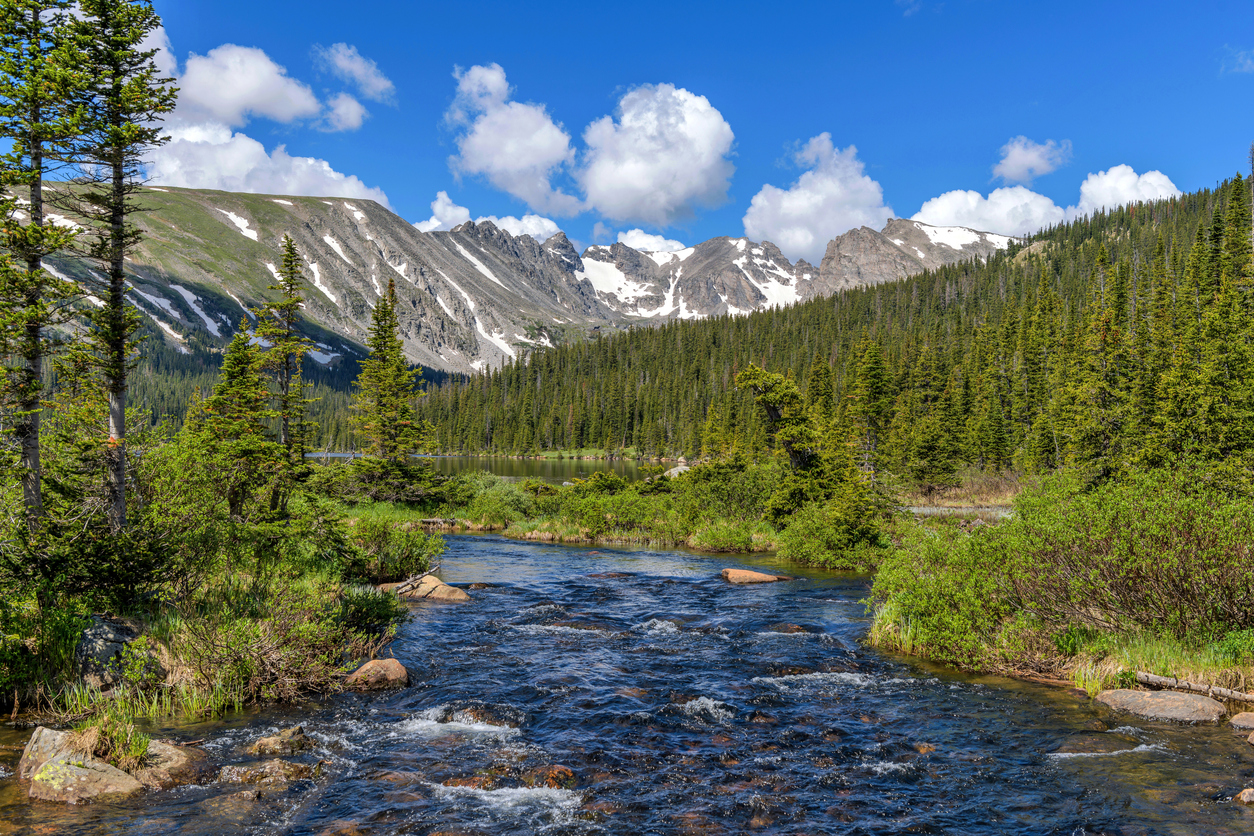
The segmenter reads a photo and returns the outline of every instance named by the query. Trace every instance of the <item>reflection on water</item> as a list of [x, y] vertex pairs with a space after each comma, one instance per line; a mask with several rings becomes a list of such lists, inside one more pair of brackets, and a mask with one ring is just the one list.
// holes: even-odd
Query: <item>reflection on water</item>
[[[241, 797], [239, 785], [192, 787], [147, 795], [131, 805], [60, 808], [27, 803], [13, 777], [0, 777], [0, 833], [352, 834], [827, 834], [1254, 834], [1254, 811], [1232, 803], [1231, 795], [1254, 782], [1254, 748], [1226, 727], [1186, 728], [1114, 717], [1075, 692], [998, 678], [973, 676], [864, 649], [866, 579], [782, 565], [770, 559], [710, 558], [680, 552], [578, 548], [515, 542], [492, 536], [449, 536], [443, 575], [448, 582], [480, 585], [469, 605], [418, 604], [391, 650], [411, 673], [411, 687], [391, 694], [337, 697], [320, 706], [255, 713], [159, 733], [207, 740], [206, 747], [220, 763], [240, 762], [248, 742], [299, 721], [319, 746], [299, 759], [325, 762], [326, 777]], [[748, 563], [799, 576], [793, 582], [748, 587], [729, 586], [718, 578], [720, 568]], [[27, 732], [0, 732], [0, 776], [12, 771]], [[570, 781], [537, 781], [543, 775], [570, 775]]]

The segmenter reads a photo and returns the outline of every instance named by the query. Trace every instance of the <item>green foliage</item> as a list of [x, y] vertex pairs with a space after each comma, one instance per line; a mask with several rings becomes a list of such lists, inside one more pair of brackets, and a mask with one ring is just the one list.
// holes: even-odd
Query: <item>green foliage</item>
[[349, 587], [343, 590], [340, 606], [339, 618], [345, 629], [353, 633], [372, 635], [385, 635], [397, 625], [408, 621], [411, 616], [409, 610], [402, 604], [397, 596], [389, 592], [382, 592], [371, 586]]
[[1254, 662], [1254, 629], [1227, 631], [1214, 645], [1214, 651], [1232, 665], [1247, 665]]
[[351, 578], [377, 583], [400, 581], [429, 570], [432, 559], [443, 553], [445, 546], [442, 536], [438, 534], [429, 535], [418, 529], [400, 526], [389, 522], [367, 518], [359, 520], [352, 528], [351, 541], [360, 551], [361, 557], [346, 568], [346, 574]]
[[150, 739], [136, 728], [133, 718], [126, 712], [124, 703], [108, 699], [92, 717], [75, 727], [73, 745], [77, 751], [95, 756], [124, 771], [134, 771], [142, 766], [147, 755]]
[[807, 504], [791, 517], [779, 536], [779, 553], [781, 557], [801, 563], [835, 569], [849, 570], [868, 567], [875, 562], [870, 550], [880, 544], [879, 528], [873, 516], [858, 508], [837, 502], [825, 504], [813, 503]]
[[420, 505], [437, 501], [446, 495], [447, 490], [455, 490], [454, 486], [444, 487], [448, 479], [437, 472], [430, 463], [407, 458], [391, 460], [377, 457], [354, 458], [346, 464], [334, 463], [315, 468], [307, 479], [306, 488], [314, 494], [350, 503], [365, 502], [391, 502], [412, 505]]

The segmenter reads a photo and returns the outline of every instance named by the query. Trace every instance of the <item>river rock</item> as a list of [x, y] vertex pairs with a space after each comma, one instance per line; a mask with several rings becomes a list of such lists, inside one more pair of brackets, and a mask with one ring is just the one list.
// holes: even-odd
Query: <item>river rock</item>
[[259, 764], [240, 764], [223, 767], [219, 774], [219, 780], [223, 783], [240, 783], [266, 785], [282, 784], [295, 780], [311, 779], [317, 776], [319, 767], [285, 761], [278, 759], [272, 759]]
[[96, 799], [114, 801], [129, 797], [141, 791], [144, 787], [136, 778], [101, 760], [89, 756], [67, 752], [58, 754], [39, 767], [31, 776], [29, 796], [40, 800], [75, 804]]
[[351, 689], [363, 691], [382, 690], [408, 686], [408, 672], [402, 664], [395, 659], [376, 659], [367, 662], [349, 676], [346, 681], [346, 686]]
[[451, 602], [462, 602], [469, 601], [470, 597], [465, 591], [447, 584], [432, 575], [428, 575], [420, 580], [417, 586], [403, 594], [402, 597], [408, 599], [421, 599]]
[[788, 577], [772, 575], [743, 569], [725, 568], [721, 573], [722, 578], [729, 583], [740, 584], [768, 583], [781, 581], [792, 580]]
[[303, 727], [298, 726], [281, 731], [277, 735], [261, 738], [245, 749], [247, 754], [260, 757], [289, 756], [313, 747], [313, 741], [303, 732]]
[[664, 475], [668, 478], [673, 479], [691, 470], [691, 467], [684, 465], [679, 465], [666, 471]]
[[574, 789], [578, 782], [576, 775], [571, 768], [561, 765], [553, 764], [529, 769], [520, 776], [520, 782], [524, 785], [530, 787], [540, 787], [554, 789]]
[[177, 746], [154, 740], [149, 743], [144, 767], [134, 772], [134, 776], [141, 784], [151, 789], [167, 789], [177, 786], [200, 783], [211, 779], [213, 771], [204, 752], [193, 748]]
[[1254, 712], [1242, 712], [1233, 716], [1230, 721], [1232, 728], [1244, 731], [1247, 730], [1254, 730]]
[[1117, 711], [1130, 713], [1151, 720], [1160, 720], [1193, 724], [1215, 724], [1226, 714], [1224, 706], [1219, 702], [1201, 695], [1166, 691], [1107, 690], [1097, 694], [1097, 701]]
[[40, 767], [54, 758], [64, 754], [73, 754], [70, 733], [63, 731], [59, 731], [40, 726], [36, 728], [24, 749], [18, 765], [18, 777], [23, 780], [30, 780]]
[[1254, 788], [1247, 788], [1235, 796], [1234, 800], [1244, 805], [1254, 805]]

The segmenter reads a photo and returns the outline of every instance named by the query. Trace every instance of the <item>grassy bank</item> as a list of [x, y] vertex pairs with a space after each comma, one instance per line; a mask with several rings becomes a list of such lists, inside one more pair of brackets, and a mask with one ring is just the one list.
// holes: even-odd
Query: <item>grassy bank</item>
[[1254, 506], [1246, 490], [1207, 472], [1188, 467], [1139, 473], [1092, 488], [1073, 472], [1053, 475], [1026, 490], [1016, 501], [1014, 517], [999, 525], [970, 529], [960, 526], [916, 528], [881, 560], [874, 584], [874, 620], [869, 639], [874, 646], [927, 657], [969, 669], [1070, 679], [1088, 691], [1131, 685], [1137, 671], [1245, 691], [1254, 690], [1254, 562], [1249, 551], [1254, 540]]

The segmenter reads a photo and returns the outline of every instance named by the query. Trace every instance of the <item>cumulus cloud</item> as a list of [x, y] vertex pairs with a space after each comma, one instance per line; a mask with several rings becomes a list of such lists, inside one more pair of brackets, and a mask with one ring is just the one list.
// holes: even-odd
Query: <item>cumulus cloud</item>
[[1221, 72], [1238, 73], [1254, 73], [1254, 50], [1236, 50], [1230, 47], [1226, 47], [1229, 54], [1221, 65]]
[[1036, 177], [1048, 174], [1070, 161], [1073, 146], [1069, 140], [1057, 141], [1049, 140], [1045, 143], [1036, 143], [1025, 136], [1021, 135], [1010, 140], [1001, 150], [1001, 159], [993, 170], [994, 175], [1009, 183], [1030, 184]]
[[1032, 233], [1044, 227], [1064, 221], [1065, 211], [1050, 199], [1023, 186], [997, 188], [986, 197], [975, 191], [965, 190], [952, 191], [926, 201], [912, 219], [937, 226], [963, 226], [982, 231], [1018, 236]]
[[867, 176], [854, 146], [841, 150], [834, 148], [830, 134], [825, 132], [811, 139], [794, 154], [795, 163], [808, 169], [786, 190], [767, 184], [753, 198], [743, 220], [746, 236], [758, 240], [770, 240], [791, 258], [804, 258], [815, 263], [822, 258], [828, 241], [854, 227], [865, 225], [878, 229], [893, 215], [892, 209], [885, 205], [881, 185]]
[[187, 60], [179, 84], [180, 89], [178, 115], [188, 122], [214, 122], [233, 127], [245, 126], [252, 117], [262, 117], [284, 123], [317, 116], [322, 110], [320, 102], [307, 85], [287, 75], [285, 68], [275, 63], [262, 49], [226, 44], [210, 50], [205, 56], [193, 54]]
[[390, 205], [382, 189], [369, 187], [356, 177], [335, 171], [325, 160], [290, 155], [282, 145], [269, 154], [261, 143], [220, 123], [181, 124], [173, 123], [166, 126], [172, 138], [168, 144], [149, 151], [148, 175], [154, 184], [179, 187], [259, 193], [338, 197], [374, 200], [385, 206]]
[[1129, 165], [1121, 164], [1099, 173], [1090, 173], [1080, 187], [1080, 200], [1078, 206], [1068, 210], [1072, 217], [1087, 215], [1101, 209], [1109, 209], [1133, 202], [1156, 200], [1178, 196], [1182, 193], [1169, 178], [1160, 171], [1151, 171], [1139, 176]]
[[559, 226], [551, 219], [534, 214], [526, 214], [521, 218], [510, 216], [501, 217], [493, 216], [486, 216], [477, 218], [476, 223], [489, 221], [498, 227], [509, 232], [514, 236], [529, 235], [539, 242], [543, 242], [553, 235], [561, 231]]
[[1139, 201], [1149, 201], [1177, 196], [1181, 193], [1168, 177], [1157, 170], [1138, 175], [1129, 165], [1117, 165], [1105, 171], [1089, 174], [1081, 186], [1079, 203], [1064, 209], [1045, 196], [1021, 186], [996, 189], [986, 197], [974, 191], [952, 191], [926, 201], [912, 219], [939, 226], [964, 226], [979, 230], [1018, 236], [1034, 233], [1044, 227], [1089, 215], [1096, 211]]
[[365, 119], [369, 115], [366, 109], [359, 101], [349, 94], [341, 92], [331, 99], [327, 104], [327, 109], [321, 128], [328, 131], [344, 131], [355, 130], [361, 127]]
[[594, 224], [592, 232], [593, 240], [597, 242], [602, 242], [610, 240], [614, 238], [614, 233], [612, 228], [600, 221]]
[[457, 95], [446, 116], [449, 122], [462, 130], [456, 139], [459, 154], [449, 159], [454, 172], [483, 176], [496, 187], [524, 201], [533, 209], [561, 215], [573, 214], [583, 209], [579, 199], [554, 188], [551, 182], [556, 173], [575, 159], [569, 135], [551, 119], [543, 105], [511, 101], [512, 91], [499, 64], [456, 69]]
[[685, 245], [679, 241], [665, 238], [663, 235], [651, 234], [637, 228], [618, 233], [617, 240], [629, 247], [644, 252], [673, 252], [685, 249]]
[[[483, 216], [476, 218], [475, 223], [488, 221], [516, 236], [527, 234], [541, 242], [560, 231], [559, 226], [551, 219], [534, 214], [526, 214], [521, 218], [510, 216]], [[445, 191], [439, 191], [435, 201], [431, 202], [432, 217], [428, 220], [415, 223], [415, 227], [424, 232], [443, 231], [449, 230], [469, 220], [471, 215], [468, 209], [455, 203]]]
[[140, 51], [155, 51], [152, 60], [157, 69], [162, 76], [173, 77], [178, 75], [178, 62], [167, 33], [163, 26], [157, 26], [146, 35], [138, 47]]
[[582, 136], [588, 147], [577, 177], [586, 194], [588, 203], [607, 217], [617, 220], [636, 220], [660, 226], [691, 216], [695, 206], [715, 206], [725, 201], [734, 167], [728, 158], [735, 138], [730, 126], [706, 98], [669, 84], [639, 86], [622, 97], [617, 108], [617, 120], [607, 115], [589, 125]]
[[343, 80], [353, 84], [361, 95], [370, 100], [389, 104], [394, 102], [395, 88], [393, 83], [379, 68], [376, 62], [361, 55], [355, 46], [344, 43], [337, 43], [328, 48], [320, 45], [314, 47], [314, 55], [321, 65]]

